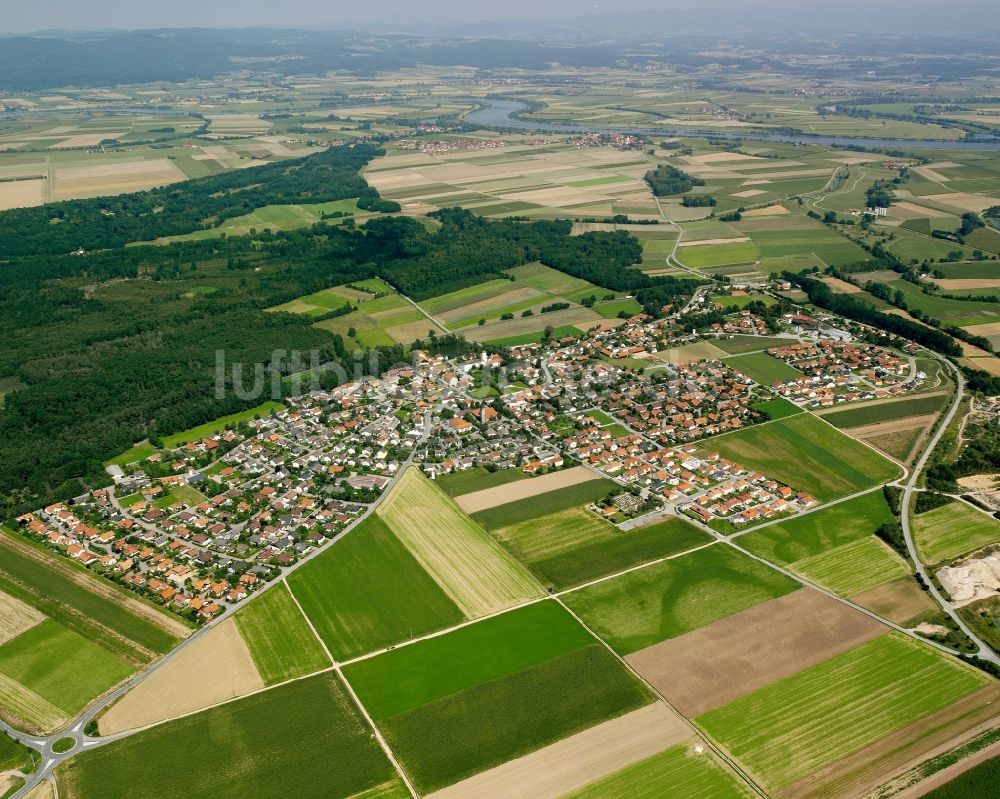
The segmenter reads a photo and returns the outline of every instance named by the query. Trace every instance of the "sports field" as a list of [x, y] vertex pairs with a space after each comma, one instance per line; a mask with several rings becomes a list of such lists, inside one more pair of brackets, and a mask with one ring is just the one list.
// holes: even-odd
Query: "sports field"
[[906, 725], [943, 708], [989, 682], [989, 677], [904, 636], [891, 632], [698, 717], [695, 722], [750, 769], [773, 792]]
[[962, 556], [974, 550], [1000, 541], [1000, 523], [986, 514], [961, 502], [955, 501], [921, 514], [912, 515], [912, 523], [915, 544], [922, 561], [929, 564], [934, 564]]
[[525, 569], [515, 561], [446, 495], [418, 470], [410, 469], [405, 473], [376, 513], [406, 546], [423, 568], [437, 583], [466, 616], [472, 618], [502, 609], [528, 598], [541, 595], [541, 588]]
[[465, 615], [424, 569], [380, 517], [373, 515], [289, 577], [290, 588], [334, 657], [344, 660], [464, 621]]
[[709, 547], [602, 582], [565, 595], [564, 602], [620, 654], [625, 655], [693, 630], [797, 589], [799, 583], [725, 546]]
[[808, 492], [821, 501], [827, 501], [862, 490], [899, 476], [899, 468], [873, 450], [843, 434], [811, 414], [801, 414], [795, 416], [712, 438], [702, 443], [702, 449], [714, 451], [798, 489]]
[[110, 796], [135, 799], [162, 796], [211, 796], [223, 799], [272, 796], [277, 785], [286, 796], [309, 796], [345, 799], [399, 779], [336, 677], [328, 673], [295, 682], [143, 731], [73, 758], [56, 772], [60, 798], [69, 799], [105, 799]]
[[234, 620], [264, 683], [271, 685], [318, 671], [331, 665], [328, 658], [284, 584], [272, 586], [234, 616]]

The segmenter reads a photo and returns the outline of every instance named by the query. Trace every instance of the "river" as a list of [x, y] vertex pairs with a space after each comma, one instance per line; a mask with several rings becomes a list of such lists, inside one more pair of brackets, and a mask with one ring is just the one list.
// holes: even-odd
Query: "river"
[[622, 133], [649, 136], [677, 136], [740, 139], [757, 141], [802, 144], [821, 144], [845, 147], [873, 147], [892, 150], [917, 149], [980, 150], [1000, 150], [1000, 138], [978, 141], [954, 141], [919, 139], [888, 139], [748, 131], [737, 130], [725, 131], [673, 127], [647, 128], [610, 127], [522, 120], [512, 115], [527, 109], [525, 104], [517, 101], [489, 99], [475, 101], [485, 103], [482, 107], [466, 114], [464, 118], [468, 122], [486, 127], [513, 130], [560, 133]]

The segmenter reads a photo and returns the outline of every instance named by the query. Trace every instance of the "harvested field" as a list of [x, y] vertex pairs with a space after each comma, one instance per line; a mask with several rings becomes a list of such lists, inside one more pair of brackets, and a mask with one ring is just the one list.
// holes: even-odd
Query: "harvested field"
[[996, 335], [1000, 335], [1000, 322], [993, 322], [989, 323], [963, 326], [965, 330], [973, 335], [987, 337]]
[[179, 652], [111, 707], [99, 720], [101, 735], [108, 735], [151, 725], [207, 708], [233, 698], [243, 696], [266, 687], [234, 620], [228, 619]]
[[968, 739], [977, 730], [995, 723], [997, 702], [1000, 698], [1000, 683], [993, 682], [938, 711], [891, 733], [776, 792], [777, 799], [819, 799], [824, 796], [845, 799], [856, 797], [884, 783], [887, 779], [937, 753], [949, 750]]
[[843, 431], [854, 437], [866, 439], [870, 437], [910, 430], [916, 428], [929, 429], [938, 414], [931, 414], [924, 416], [917, 416], [847, 428]]
[[625, 660], [687, 717], [694, 717], [836, 655], [854, 646], [873, 639], [887, 632], [885, 626], [831, 598], [810, 589], [803, 589], [758, 605], [696, 630], [631, 654]]
[[935, 279], [934, 282], [942, 289], [946, 291], [959, 290], [965, 290], [989, 288], [1000, 288], [1000, 278], [981, 278], [977, 279]]
[[43, 178], [35, 180], [21, 180], [0, 182], [0, 211], [16, 208], [32, 207], [44, 204], [44, 190], [46, 182]]
[[39, 730], [56, 730], [68, 719], [68, 714], [44, 698], [18, 682], [0, 673], [0, 705], [6, 711], [13, 713], [16, 719], [25, 720]]
[[743, 218], [767, 217], [790, 214], [790, 210], [780, 204], [756, 209], [751, 209], [742, 213]]
[[416, 469], [409, 469], [377, 512], [413, 554], [421, 565], [469, 618], [494, 612], [541, 593], [541, 588], [524, 568], [518, 564], [447, 496]]
[[728, 244], [747, 242], [752, 241], [748, 236], [737, 236], [722, 238], [713, 238], [693, 240], [684, 240], [678, 246], [682, 248], [707, 245]]
[[187, 176], [170, 159], [156, 159], [127, 162], [102, 164], [84, 167], [69, 167], [59, 168], [55, 171], [52, 190], [54, 200], [93, 196], [145, 189], [186, 180]]
[[939, 611], [936, 603], [916, 583], [912, 577], [908, 576], [873, 587], [849, 597], [851, 601], [889, 620], [901, 625], [908, 625], [920, 616]]
[[825, 277], [822, 279], [833, 291], [840, 293], [860, 293], [864, 290], [859, 287], [838, 278], [830, 277]]
[[656, 702], [571, 736], [532, 753], [487, 771], [430, 795], [428, 799], [479, 799], [487, 796], [491, 799], [556, 799], [694, 737], [690, 727], [662, 702]]
[[996, 198], [962, 192], [955, 192], [922, 196], [920, 201], [932, 202], [958, 209], [962, 212], [968, 211], [979, 213], [985, 209], [997, 204]]
[[513, 337], [523, 334], [541, 331], [548, 326], [555, 328], [570, 325], [586, 329], [602, 321], [601, 316], [592, 310], [579, 306], [563, 310], [522, 318], [518, 317], [512, 320], [488, 322], [481, 326], [476, 325], [462, 330], [463, 334], [471, 341], [488, 341]]
[[0, 591], [0, 645], [15, 638], [27, 630], [42, 622], [46, 617], [36, 609], [12, 596]]
[[542, 476], [482, 490], [456, 497], [455, 501], [464, 512], [472, 514], [482, 510], [544, 494], [550, 491], [601, 478], [585, 467], [574, 467]]

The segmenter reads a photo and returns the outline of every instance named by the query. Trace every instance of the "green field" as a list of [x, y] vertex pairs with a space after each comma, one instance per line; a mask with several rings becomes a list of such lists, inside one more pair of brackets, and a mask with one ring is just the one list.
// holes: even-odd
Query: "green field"
[[883, 542], [872, 534], [790, 565], [793, 570], [807, 579], [843, 596], [849, 596], [880, 584], [908, 576], [912, 572], [907, 563]]
[[683, 247], [679, 248], [676, 256], [678, 260], [686, 266], [697, 269], [709, 269], [713, 267], [734, 264], [751, 264], [756, 262], [761, 255], [760, 251], [753, 241], [711, 244]]
[[168, 449], [176, 448], [182, 444], [199, 441], [223, 430], [228, 426], [234, 425], [252, 420], [257, 417], [266, 417], [273, 411], [280, 411], [285, 410], [285, 406], [275, 401], [268, 401], [258, 406], [244, 411], [219, 418], [211, 422], [188, 429], [188, 430], [162, 437], [163, 446]]
[[766, 788], [775, 791], [908, 724], [941, 709], [987, 683], [990, 678], [919, 643], [891, 632], [697, 717], [694, 721], [760, 778]]
[[[976, 301], [952, 300], [937, 296], [925, 294], [916, 286], [904, 280], [894, 280], [887, 283], [890, 287], [903, 293], [907, 307], [912, 310], [919, 309], [930, 317], [955, 326], [976, 325], [1000, 320], [1000, 306], [994, 303]], [[956, 249], [948, 242], [949, 248]]]
[[784, 419], [712, 438], [702, 443], [704, 449], [718, 451], [724, 456], [757, 470], [796, 489], [805, 491], [824, 502], [857, 492], [892, 479], [899, 475], [899, 467], [868, 447], [843, 434], [811, 414], [801, 414]]
[[753, 410], [759, 411], [765, 413], [769, 419], [774, 420], [781, 419], [798, 414], [803, 412], [801, 408], [784, 398], [780, 397], [776, 398], [755, 403], [751, 406]]
[[710, 342], [730, 355], [737, 355], [750, 352], [763, 351], [773, 347], [785, 346], [796, 340], [787, 338], [764, 336], [735, 335], [729, 338], [710, 339]]
[[588, 504], [604, 497], [616, 487], [611, 481], [604, 479], [595, 479], [553, 490], [543, 494], [494, 507], [472, 514], [472, 518], [489, 531], [532, 520], [540, 516]]
[[407, 711], [482, 683], [501, 678], [563, 654], [593, 644], [594, 638], [555, 601], [546, 600], [457, 629], [445, 635], [432, 638], [345, 666], [343, 671], [375, 721]]
[[824, 420], [841, 429], [866, 425], [914, 416], [924, 415], [938, 412], [948, 401], [948, 395], [943, 394], [934, 396], [915, 397], [894, 402], [849, 408], [822, 415]]
[[789, 256], [803, 257], [812, 254], [828, 265], [840, 265], [862, 260], [868, 257], [867, 253], [852, 242], [838, 234], [833, 230], [818, 224], [816, 226], [801, 229], [774, 231], [754, 231], [748, 234], [759, 248], [763, 256], [769, 258]]
[[494, 487], [527, 478], [524, 472], [516, 468], [491, 472], [481, 466], [439, 476], [435, 480], [435, 484], [451, 497], [459, 496], [476, 491]]
[[1000, 523], [987, 514], [960, 502], [956, 501], [912, 517], [914, 541], [922, 561], [929, 564], [934, 564], [959, 557], [977, 549], [1000, 541]]
[[166, 723], [78, 755], [56, 771], [59, 794], [63, 799], [145, 799], [168, 796], [243, 799], [276, 795], [344, 799], [396, 780], [396, 774], [335, 676], [324, 674], [292, 683], [177, 720]]
[[674, 796], [686, 799], [741, 799], [753, 795], [737, 779], [706, 754], [695, 754], [682, 745], [671, 747], [660, 753], [632, 765], [560, 799], [661, 799]]
[[535, 750], [553, 742], [649, 703], [653, 696], [602, 645], [594, 644], [559, 656], [501, 678], [482, 683], [378, 722], [390, 745], [421, 792], [425, 794]]
[[710, 536], [680, 518], [673, 518], [625, 532], [585, 509], [572, 508], [497, 530], [494, 534], [510, 552], [529, 567], [543, 583], [561, 589], [611, 574], [645, 562], [669, 556], [704, 544], [711, 540]]
[[31, 749], [23, 744], [16, 741], [4, 732], [0, 731], [0, 772], [13, 769], [20, 770], [26, 773], [31, 772], [39, 756]]
[[[84, 568], [74, 569], [71, 563], [39, 550], [31, 557], [11, 545], [5, 533], [0, 532], [0, 589], [26, 602], [85, 638], [100, 644], [113, 653], [124, 654], [141, 662], [149, 662], [151, 653], [163, 654], [173, 648], [181, 639], [153, 620], [132, 613], [113, 598], [117, 594], [128, 596], [127, 592], [110, 585], [96, 582], [96, 578], [86, 573]], [[173, 626], [180, 624], [180, 620], [164, 616], [164, 623]], [[94, 590], [87, 589], [88, 581], [95, 581]]]
[[423, 569], [380, 517], [372, 515], [317, 557], [289, 577], [289, 586], [326, 645], [337, 659], [344, 660], [461, 622], [465, 617], [455, 604]]
[[262, 679], [266, 685], [271, 685], [318, 671], [332, 665], [292, 598], [286, 585], [280, 584], [272, 587], [236, 614], [234, 618]]
[[146, 459], [157, 451], [153, 445], [147, 442], [136, 445], [117, 456], [105, 462], [104, 466], [116, 465], [121, 466]]
[[738, 538], [739, 544], [755, 554], [777, 564], [785, 565], [822, 554], [870, 535], [883, 524], [891, 521], [893, 517], [881, 491], [874, 491], [862, 496], [752, 531]]
[[620, 654], [625, 655], [698, 628], [799, 588], [799, 583], [723, 545], [716, 545], [587, 587], [564, 596], [564, 601], [583, 621]]
[[973, 797], [981, 797], [996, 796], [1000, 786], [1000, 757], [994, 757], [970, 769], [944, 785], [924, 795], [924, 799], [969, 799]]
[[724, 363], [755, 381], [765, 386], [770, 386], [776, 382], [781, 382], [802, 377], [803, 373], [766, 353], [761, 352], [737, 356], [724, 359]]
[[741, 309], [752, 303], [759, 302], [767, 306], [775, 305], [778, 301], [774, 297], [768, 294], [744, 294], [740, 295], [723, 295], [711, 297], [713, 303], [721, 308], [737, 307]]
[[[0, 675], [18, 683], [52, 706], [61, 710], [66, 717], [72, 717], [96, 697], [133, 673], [132, 667], [122, 659], [51, 620], [46, 620], [0, 646]], [[46, 707], [44, 716], [32, 716], [27, 703], [11, 709], [25, 720], [44, 728], [51, 717], [51, 709]]]
[[[511, 347], [541, 342], [544, 337], [543, 331], [540, 331], [493, 339], [486, 342], [495, 346], [507, 347]], [[554, 328], [552, 338], [557, 339], [568, 336], [582, 336], [583, 330], [571, 325], [562, 325]]]

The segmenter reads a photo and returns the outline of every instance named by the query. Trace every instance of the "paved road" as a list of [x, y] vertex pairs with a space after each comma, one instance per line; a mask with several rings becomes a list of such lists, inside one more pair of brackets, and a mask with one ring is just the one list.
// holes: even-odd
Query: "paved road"
[[952, 421], [963, 399], [965, 381], [961, 371], [947, 359], [937, 359], [953, 372], [957, 387], [954, 399], [948, 411], [913, 468], [909, 479], [905, 484], [902, 499], [901, 523], [907, 549], [916, 569], [929, 588], [929, 592], [943, 609], [959, 627], [978, 647], [978, 656], [1000, 666], [1000, 657], [984, 643], [977, 636], [958, 614], [955, 608], [934, 585], [929, 572], [920, 560], [913, 540], [910, 522], [909, 508], [921, 474], [946, 429]]

